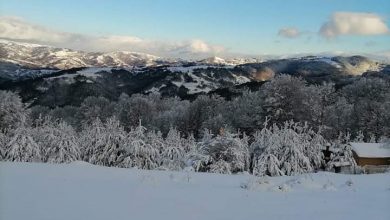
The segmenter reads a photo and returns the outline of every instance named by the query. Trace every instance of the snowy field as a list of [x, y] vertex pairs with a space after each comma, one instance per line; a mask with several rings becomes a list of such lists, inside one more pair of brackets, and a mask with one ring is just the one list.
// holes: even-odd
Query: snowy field
[[136, 220], [151, 219], [187, 220], [192, 219], [234, 220], [257, 219], [308, 219], [313, 220], [360, 219], [390, 220], [390, 174], [360, 175], [345, 175], [330, 173], [321, 173], [291, 177], [255, 178], [249, 175], [224, 175], [200, 173], [161, 171], [151, 171], [102, 167], [92, 165], [82, 162], [77, 162], [70, 164], [42, 164], [1, 162], [0, 167], [0, 220], [76, 220], [109, 220], [132, 219]]

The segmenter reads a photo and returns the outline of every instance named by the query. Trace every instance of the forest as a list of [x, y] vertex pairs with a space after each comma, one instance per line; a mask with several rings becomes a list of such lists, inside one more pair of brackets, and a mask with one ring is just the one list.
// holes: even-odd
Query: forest
[[[189, 169], [199, 172], [230, 173], [246, 172], [259, 176], [267, 175], [271, 176], [292, 175], [332, 168], [332, 162], [347, 161], [355, 165], [351, 150], [347, 143], [352, 140], [362, 142], [387, 142], [390, 134], [390, 83], [384, 79], [362, 77], [348, 85], [337, 87], [333, 83], [309, 84], [304, 79], [287, 75], [281, 75], [267, 82], [257, 91], [245, 91], [241, 96], [228, 100], [216, 95], [200, 95], [194, 101], [182, 100], [176, 97], [162, 97], [157, 94], [137, 94], [130, 96], [123, 93], [117, 101], [111, 101], [102, 97], [88, 97], [78, 106], [65, 106], [52, 109], [44, 106], [29, 106], [29, 103], [23, 103], [17, 93], [6, 91], [0, 91], [0, 160], [11, 161], [61, 163], [82, 160], [97, 165], [146, 169], [180, 170]], [[337, 149], [330, 163], [325, 164], [321, 152], [327, 144]]]

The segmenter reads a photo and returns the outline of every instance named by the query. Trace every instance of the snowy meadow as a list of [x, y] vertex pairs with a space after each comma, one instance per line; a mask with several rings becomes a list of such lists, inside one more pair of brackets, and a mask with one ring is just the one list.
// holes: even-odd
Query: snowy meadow
[[280, 177], [256, 177], [246, 174], [228, 175], [205, 173], [162, 171], [152, 171], [133, 169], [112, 168], [93, 165], [83, 162], [75, 162], [67, 164], [19, 163], [0, 162], [1, 181], [0, 188], [0, 219], [14, 220], [29, 219], [39, 220], [100, 219], [195, 219], [225, 220], [250, 219], [319, 219], [370, 219], [385, 220], [390, 218], [389, 206], [390, 202], [390, 173], [367, 175], [347, 175], [324, 172]]

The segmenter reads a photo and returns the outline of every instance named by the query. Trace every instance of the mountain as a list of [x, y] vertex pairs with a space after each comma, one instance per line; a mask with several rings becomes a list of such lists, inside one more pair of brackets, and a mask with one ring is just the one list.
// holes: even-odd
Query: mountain
[[379, 63], [362, 56], [342, 57], [309, 56], [297, 58], [279, 59], [265, 61], [245, 58], [227, 59], [213, 57], [197, 61], [192, 61], [160, 58], [152, 55], [131, 52], [91, 53], [47, 46], [0, 40], [0, 89], [18, 91], [24, 100], [32, 104], [38, 104], [52, 107], [67, 105], [79, 105], [86, 96], [103, 96], [112, 100], [117, 99], [123, 92], [129, 95], [139, 93], [146, 94], [155, 93], [165, 96], [177, 96], [183, 99], [192, 99], [201, 94], [217, 94], [227, 98], [239, 94], [247, 88], [254, 90], [259, 89], [263, 83], [279, 74], [288, 74], [301, 77], [310, 83], [332, 82], [340, 86], [345, 85], [361, 77], [375, 77], [390, 78], [390, 65]]
[[210, 57], [199, 61], [199, 63], [208, 64], [224, 65], [228, 65], [228, 63], [222, 58], [214, 56], [215, 57]]
[[225, 59], [218, 57], [212, 57], [197, 61], [192, 61], [179, 59], [163, 58], [149, 54], [125, 51], [107, 52], [108, 53], [96, 52], [89, 52], [79, 51], [63, 48], [57, 48], [49, 46], [0, 39], [0, 61], [18, 64], [24, 67], [33, 68], [37, 68], [62, 69], [60, 70], [82, 67], [122, 67], [126, 68], [164, 65], [193, 63], [200, 64], [226, 66], [233, 66], [242, 64], [259, 62], [260, 60], [253, 58], [235, 58]]
[[64, 48], [58, 48], [35, 44], [23, 43], [0, 39], [0, 60], [14, 63], [31, 68], [44, 68], [67, 69], [81, 67], [88, 67], [92, 66], [97, 67], [122, 67], [145, 66], [157, 65], [169, 61], [153, 55], [134, 52], [122, 51], [105, 53], [97, 52], [89, 52], [77, 51]]

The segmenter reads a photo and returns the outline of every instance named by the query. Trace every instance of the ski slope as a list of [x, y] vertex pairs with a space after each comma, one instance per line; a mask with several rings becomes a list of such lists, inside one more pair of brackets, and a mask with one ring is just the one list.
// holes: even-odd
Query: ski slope
[[0, 220], [89, 220], [120, 220], [125, 219], [146, 220], [153, 219], [186, 220], [211, 219], [216, 220], [277, 219], [322, 220], [370, 219], [381, 220], [390, 219], [390, 174], [358, 175], [345, 175], [324, 172], [291, 177], [256, 178], [247, 174], [233, 175], [223, 175], [203, 173], [160, 171], [152, 171], [101, 167], [82, 162], [77, 162], [70, 164], [49, 164], [0, 162]]

